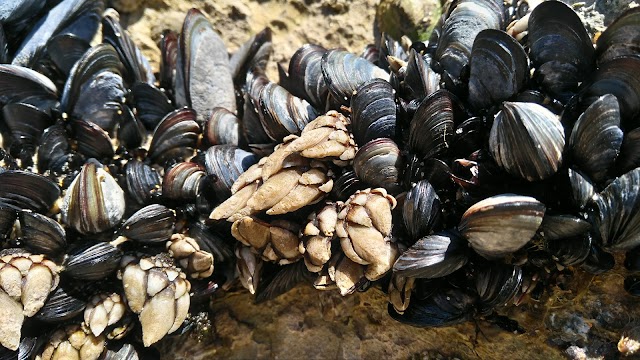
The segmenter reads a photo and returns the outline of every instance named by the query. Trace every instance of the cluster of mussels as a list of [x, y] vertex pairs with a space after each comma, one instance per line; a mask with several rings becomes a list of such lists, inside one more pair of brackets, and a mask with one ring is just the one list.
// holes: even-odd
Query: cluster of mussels
[[[118, 14], [98, 0], [5, 0], [0, 8], [0, 157], [0, 330], [1, 358], [130, 359], [150, 355], [148, 348], [166, 335], [206, 327], [206, 319], [192, 315], [218, 287], [229, 289], [238, 281], [261, 301], [270, 299], [305, 281], [322, 290], [338, 289], [343, 296], [374, 287], [389, 293], [391, 317], [416, 326], [443, 326], [494, 314], [499, 305], [542, 296], [562, 271], [582, 270], [597, 274], [614, 267], [613, 251], [629, 251], [626, 265], [640, 271], [640, 181], [640, 87], [640, 9], [626, 11], [593, 43], [577, 14], [562, 2], [505, 3], [501, 0], [462, 0], [449, 2], [429, 42], [397, 41], [386, 36], [359, 55], [305, 44], [291, 58], [288, 69], [280, 68], [280, 83], [269, 80], [264, 71], [271, 52], [271, 30], [261, 31], [230, 56], [218, 34], [200, 10], [188, 11], [180, 34], [167, 30], [162, 35], [160, 72], [156, 73], [119, 23]], [[640, 295], [640, 281], [631, 276], [625, 284], [630, 292]]]

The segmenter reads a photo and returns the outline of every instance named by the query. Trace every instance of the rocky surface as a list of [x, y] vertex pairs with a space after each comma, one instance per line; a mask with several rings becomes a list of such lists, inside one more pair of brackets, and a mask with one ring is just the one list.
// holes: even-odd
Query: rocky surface
[[[166, 339], [161, 345], [165, 359], [252, 358], [335, 358], [356, 359], [369, 358], [432, 359], [518, 359], [597, 358], [614, 359], [620, 357], [616, 344], [623, 334], [634, 334], [640, 324], [640, 310], [635, 299], [624, 292], [622, 283], [626, 274], [621, 269], [596, 277], [568, 268], [537, 301], [526, 300], [523, 304], [502, 309], [502, 314], [518, 322], [525, 332], [514, 334], [485, 319], [440, 329], [419, 329], [399, 324], [387, 316], [386, 295], [376, 289], [344, 298], [335, 292], [318, 292], [310, 286], [301, 286], [274, 300], [255, 305], [248, 292], [239, 290], [220, 295], [211, 302], [212, 325], [201, 328], [205, 336]], [[376, 31], [407, 25], [403, 31], [413, 37], [425, 37], [418, 27], [428, 27], [433, 18], [434, 2], [389, 0], [378, 6], [378, 0], [275, 0], [271, 1], [203, 0], [193, 2], [181, 0], [113, 0], [112, 5], [121, 11], [124, 25], [157, 69], [159, 52], [157, 45], [162, 29], [180, 30], [185, 11], [195, 6], [206, 12], [232, 52], [253, 34], [268, 26], [273, 30], [274, 53], [269, 68], [269, 77], [277, 79], [276, 63], [287, 64], [289, 58], [300, 45], [310, 42], [329, 47], [340, 46], [357, 53], [374, 40]], [[592, 0], [575, 5], [593, 34], [602, 30], [620, 10], [636, 4], [627, 0]]]

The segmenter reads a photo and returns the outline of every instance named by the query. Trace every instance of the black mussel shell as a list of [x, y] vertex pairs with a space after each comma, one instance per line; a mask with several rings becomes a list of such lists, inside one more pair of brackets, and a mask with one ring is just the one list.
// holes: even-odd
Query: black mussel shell
[[396, 274], [407, 277], [420, 278], [439, 278], [450, 274], [459, 269], [467, 263], [468, 257], [468, 248], [466, 240], [460, 236], [457, 232], [449, 231], [445, 231], [436, 234], [424, 236], [403, 253], [398, 259], [394, 265], [393, 270]]
[[578, 171], [572, 169], [568, 169], [568, 175], [572, 191], [572, 197], [574, 205], [580, 209], [584, 209], [593, 199], [596, 192], [593, 184], [586, 176], [582, 174]]
[[630, 56], [640, 56], [639, 48], [640, 48], [640, 8], [631, 8], [626, 11], [610, 24], [604, 32], [597, 38], [595, 55], [598, 63], [601, 64], [616, 58]]
[[542, 87], [557, 97], [566, 99], [577, 90], [578, 84], [594, 69], [594, 50], [591, 39], [578, 15], [568, 6], [558, 1], [546, 1], [533, 9], [528, 22], [528, 28], [531, 60], [537, 68], [535, 76]]
[[45, 214], [49, 212], [55, 202], [60, 196], [61, 192], [58, 186], [51, 180], [40, 175], [26, 171], [18, 170], [8, 170], [0, 173], [0, 203], [4, 203], [22, 209], [26, 209]]
[[527, 55], [523, 47], [511, 36], [502, 30], [487, 29], [480, 32], [474, 40], [470, 61], [469, 96], [469, 102], [473, 108], [479, 110], [489, 108], [492, 104], [497, 104], [514, 96], [522, 89], [529, 78], [529, 67]]
[[0, 202], [0, 241], [4, 241], [4, 240], [10, 233], [18, 216], [20, 209], [10, 205]]
[[156, 81], [149, 63], [140, 50], [119, 23], [118, 14], [113, 11], [107, 11], [102, 18], [102, 27], [103, 41], [113, 46], [117, 52], [124, 66], [124, 74], [125, 81], [129, 84], [136, 82], [140, 82], [152, 84]]
[[66, 33], [62, 33], [49, 39], [47, 46], [47, 52], [52, 61], [56, 66], [64, 75], [69, 76], [70, 73], [73, 66], [83, 55], [90, 47], [90, 42], [74, 34]]
[[308, 271], [303, 261], [298, 261], [298, 262], [284, 266], [280, 266], [277, 270], [269, 272], [264, 272], [264, 271], [257, 288], [255, 302], [259, 303], [276, 298], [276, 297], [285, 293], [293, 288], [297, 285], [304, 282], [311, 283], [315, 278], [314, 274]]
[[322, 74], [321, 67], [321, 59], [326, 49], [320, 46], [312, 44], [305, 44], [294, 53], [290, 60], [288, 68], [288, 75], [283, 83], [282, 76], [280, 79], [286, 89], [296, 96], [308, 100], [316, 109], [324, 109], [327, 99], [329, 90]]
[[48, 127], [53, 125], [53, 121], [49, 113], [33, 105], [25, 103], [13, 103], [5, 105], [2, 109], [2, 117], [11, 134], [11, 140], [16, 143], [32, 145], [33, 146], [39, 144], [43, 131]]
[[616, 162], [616, 170], [623, 174], [637, 167], [640, 167], [640, 128], [636, 128], [626, 133], [625, 132], [619, 155]]
[[131, 88], [131, 93], [133, 97], [133, 102], [137, 111], [137, 115], [139, 119], [144, 125], [146, 129], [153, 130], [165, 116], [174, 110], [170, 100], [164, 92], [151, 84], [140, 82], [135, 82]]
[[[202, 120], [211, 109], [217, 107], [222, 107], [234, 113], [236, 112], [236, 101], [233, 80], [229, 62], [228, 52], [224, 43], [202, 12], [196, 9], [190, 9], [185, 17], [180, 38], [179, 52], [177, 61], [175, 91], [177, 106], [187, 106], [193, 108]], [[213, 77], [217, 81], [210, 81]]]
[[640, 296], [640, 277], [634, 275], [625, 277], [624, 284], [624, 289], [631, 295], [636, 296]]
[[476, 289], [480, 298], [480, 311], [483, 313], [488, 313], [494, 308], [507, 304], [518, 292], [522, 283], [522, 270], [519, 266], [497, 263], [493, 263], [488, 266], [479, 266], [475, 281]]
[[351, 97], [356, 89], [369, 80], [375, 78], [379, 78], [388, 81], [389, 77], [388, 73], [364, 59], [358, 56], [342, 50], [329, 50], [322, 56], [321, 65], [322, 74], [327, 85], [334, 98], [341, 104], [348, 105]]
[[205, 124], [203, 134], [210, 145], [222, 145], [226, 144], [238, 146], [240, 137], [240, 122], [236, 116], [231, 112], [223, 108], [218, 107], [211, 110], [210, 114]]
[[453, 135], [451, 152], [454, 157], [465, 158], [474, 152], [482, 148], [487, 140], [487, 126], [483, 117], [471, 117], [458, 125]]
[[494, 258], [510, 254], [521, 248], [532, 239], [540, 226], [545, 212], [545, 205], [531, 197], [509, 194], [504, 194], [491, 197], [474, 204], [463, 215], [459, 227], [459, 231], [470, 243], [473, 249], [481, 255], [488, 258]]
[[73, 318], [83, 312], [87, 304], [86, 299], [81, 298], [78, 296], [79, 290], [69, 289], [68, 286], [60, 286], [50, 294], [44, 305], [41, 309], [35, 316], [36, 319], [46, 322], [63, 322]]
[[143, 205], [149, 202], [156, 193], [158, 193], [161, 188], [161, 180], [156, 170], [149, 166], [138, 160], [130, 160], [125, 167], [125, 174], [127, 194], [139, 205]]
[[246, 73], [250, 70], [257, 69], [260, 71], [266, 71], [266, 66], [272, 51], [272, 30], [268, 27], [253, 36], [246, 42], [233, 54], [229, 60], [229, 66], [235, 84], [242, 85], [246, 77]]
[[492, 126], [489, 139], [489, 149], [497, 164], [511, 175], [531, 181], [537, 181], [547, 179], [557, 172], [562, 162], [565, 142], [564, 130], [556, 115], [540, 105], [532, 103], [503, 102], [501, 111], [497, 114]]
[[175, 222], [175, 216], [174, 211], [162, 205], [156, 204], [151, 204], [139, 210], [128, 218], [120, 228], [118, 234], [136, 242], [153, 244], [162, 243], [168, 240], [173, 233]]
[[115, 152], [113, 148], [112, 141], [108, 133], [99, 126], [92, 122], [81, 120], [72, 120], [71, 125], [74, 139], [76, 140], [77, 147], [77, 151], [89, 158], [93, 158], [103, 160], [111, 160]]
[[423, 99], [439, 89], [440, 75], [431, 69], [430, 65], [422, 56], [412, 49], [410, 53], [406, 71], [405, 84], [408, 88], [413, 98], [421, 101]]
[[108, 230], [120, 222], [125, 212], [125, 201], [124, 192], [113, 177], [98, 163], [92, 160], [85, 164], [80, 172], [74, 179], [67, 189], [61, 206], [62, 222], [83, 234], [94, 234]]
[[403, 218], [404, 224], [412, 240], [415, 240], [430, 234], [433, 228], [439, 224], [442, 215], [440, 211], [441, 205], [440, 199], [435, 190], [428, 181], [422, 180], [413, 186], [407, 193], [403, 207]]
[[120, 125], [117, 132], [117, 138], [121, 146], [123, 146], [128, 149], [136, 149], [142, 145], [145, 140], [147, 132], [143, 123], [136, 117], [128, 106], [124, 106], [122, 109], [122, 116]]
[[24, 246], [35, 253], [42, 253], [54, 258], [66, 249], [67, 244], [66, 239], [66, 233], [60, 224], [55, 220], [40, 214], [27, 211], [22, 211], [19, 216], [20, 220], [20, 229], [22, 233], [21, 241]]
[[598, 231], [600, 235], [603, 247], [613, 250], [620, 250], [625, 251], [637, 247], [640, 243], [640, 190], [640, 168], [637, 168], [617, 178], [604, 189], [595, 200], [596, 209], [594, 229]]
[[213, 255], [216, 264], [235, 260], [234, 249], [235, 244], [225, 241], [223, 237], [219, 236], [211, 231], [203, 224], [199, 222], [191, 223], [188, 232], [189, 236], [196, 240], [201, 249], [210, 253]]
[[363, 146], [359, 148], [353, 161], [353, 168], [356, 175], [363, 182], [373, 187], [381, 187], [393, 194], [398, 194], [401, 190], [399, 182], [399, 173], [402, 168], [402, 159], [400, 151], [395, 142], [388, 138], [379, 138], [369, 142]]
[[368, 186], [358, 178], [353, 170], [344, 171], [334, 182], [334, 185], [332, 189], [332, 195], [334, 199], [341, 201], [345, 201], [358, 190], [364, 190]]
[[620, 127], [620, 112], [617, 99], [612, 95], [608, 94], [599, 98], [583, 113], [575, 124], [568, 142], [568, 150], [573, 163], [593, 180], [599, 183], [606, 179], [607, 173], [613, 165], [620, 151], [623, 140], [623, 133]]
[[624, 265], [627, 270], [634, 272], [640, 272], [640, 247], [636, 247], [626, 253], [625, 258]]
[[566, 237], [550, 240], [545, 243], [545, 250], [548, 252], [564, 266], [570, 266], [582, 264], [587, 258], [590, 255], [592, 243], [592, 238], [589, 233], [584, 234], [571, 237]]
[[154, 163], [163, 164], [168, 160], [177, 159], [186, 159], [192, 156], [196, 147], [199, 135], [201, 131], [196, 119], [196, 113], [193, 109], [183, 108], [174, 111], [166, 115], [161, 121], [155, 129], [153, 135], [149, 149], [148, 156]]
[[122, 255], [122, 251], [110, 243], [104, 242], [88, 243], [70, 251], [65, 261], [63, 273], [76, 279], [93, 281], [103, 279], [109, 276], [118, 268]]
[[241, 174], [258, 161], [258, 157], [254, 154], [241, 149], [232, 145], [213, 145], [207, 151], [205, 157], [205, 165], [207, 174], [213, 176], [212, 185], [215, 192], [219, 199], [227, 199], [231, 194], [231, 188], [233, 184]]
[[206, 175], [204, 170], [199, 164], [188, 162], [182, 162], [173, 166], [165, 172], [162, 184], [162, 196], [168, 199], [175, 200], [183, 200], [193, 203], [201, 191], [202, 181]]
[[541, 225], [539, 229], [540, 234], [547, 240], [553, 240], [566, 238], [586, 234], [591, 228], [591, 224], [584, 220], [574, 216], [568, 215], [553, 215], [545, 214]]
[[45, 129], [41, 137], [40, 144], [37, 154], [37, 166], [40, 173], [50, 170], [54, 173], [58, 173], [67, 172], [73, 161], [73, 157], [69, 141], [69, 137], [62, 124], [56, 124]]
[[318, 115], [316, 111], [307, 101], [292, 95], [283, 87], [273, 82], [268, 82], [261, 90], [257, 99], [262, 116], [259, 117], [264, 131], [272, 141], [282, 142], [283, 138], [291, 134], [299, 134], [309, 122], [315, 119]]
[[396, 119], [395, 92], [389, 83], [381, 79], [376, 78], [370, 80], [359, 86], [355, 93], [351, 99], [352, 123], [352, 130], [356, 143], [361, 146], [374, 139], [379, 138], [391, 138], [395, 136], [396, 132]]
[[0, 67], [0, 104], [4, 104], [23, 101], [27, 99], [37, 100], [42, 103], [39, 107], [41, 110], [48, 111], [54, 106], [59, 93], [54, 83], [47, 77], [31, 69], [19, 66], [3, 64]]
[[607, 252], [603, 251], [600, 247], [593, 243], [592, 244], [589, 254], [581, 265], [582, 269], [592, 274], [596, 275], [604, 273], [612, 269], [615, 265], [615, 259], [613, 255]]
[[100, 0], [98, 1], [82, 0], [64, 0], [57, 3], [43, 18], [38, 21], [24, 40], [16, 52], [12, 64], [32, 67], [37, 59], [41, 51], [51, 37], [62, 30], [71, 30], [87, 41], [90, 41], [99, 27], [100, 17], [104, 9], [104, 2]]
[[453, 325], [467, 321], [473, 317], [475, 313], [473, 307], [476, 300], [474, 296], [457, 289], [451, 289], [438, 291], [430, 297], [425, 299], [417, 299], [413, 298], [408, 307], [402, 315], [396, 312], [390, 303], [388, 307], [388, 311], [392, 318], [402, 323], [419, 327], [436, 327]]
[[420, 156], [424, 159], [435, 157], [444, 153], [450, 148], [453, 136], [454, 118], [453, 100], [450, 93], [445, 90], [438, 90], [424, 99], [416, 111], [411, 122], [409, 132], [409, 142], [408, 144], [410, 151]]
[[503, 2], [495, 0], [463, 0], [452, 4], [440, 31], [434, 31], [431, 37], [436, 37], [437, 48], [435, 52], [435, 58], [443, 69], [443, 78], [449, 90], [461, 86], [468, 73], [469, 60], [474, 40], [479, 32], [486, 29], [502, 29], [506, 22]]

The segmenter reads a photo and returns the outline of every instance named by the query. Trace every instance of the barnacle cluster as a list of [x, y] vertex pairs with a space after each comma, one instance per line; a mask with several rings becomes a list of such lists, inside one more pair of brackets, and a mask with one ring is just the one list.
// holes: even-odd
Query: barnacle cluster
[[[181, 33], [164, 31], [161, 41], [161, 68], [157, 75], [118, 21], [118, 14], [99, 0], [26, 1], [10, 0], [0, 8], [0, 240], [0, 341], [3, 356], [25, 358], [127, 359], [155, 355], [146, 349], [169, 334], [187, 332], [206, 300], [218, 288], [229, 290], [239, 283], [264, 302], [306, 281], [320, 290], [337, 289], [343, 296], [373, 288], [387, 292], [391, 317], [415, 326], [444, 326], [490, 315], [507, 303], [524, 301], [534, 291], [538, 297], [565, 267], [598, 274], [614, 267], [613, 251], [628, 251], [626, 267], [639, 272], [640, 218], [640, 145], [637, 120], [640, 115], [640, 9], [627, 10], [594, 43], [576, 13], [564, 3], [550, 0], [524, 11], [500, 0], [464, 0], [448, 2], [430, 40], [405, 46], [387, 35], [359, 55], [309, 44], [298, 49], [276, 83], [264, 73], [272, 47], [268, 27], [231, 55], [205, 15], [195, 8], [186, 13]], [[631, 275], [624, 283], [628, 291], [637, 296], [640, 281]]]

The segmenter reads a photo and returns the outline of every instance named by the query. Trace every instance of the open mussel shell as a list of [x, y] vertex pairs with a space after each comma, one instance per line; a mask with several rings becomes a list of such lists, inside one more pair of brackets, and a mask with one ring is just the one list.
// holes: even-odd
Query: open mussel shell
[[90, 41], [99, 27], [100, 17], [104, 9], [104, 5], [103, 1], [78, 0], [64, 0], [59, 2], [50, 10], [46, 16], [36, 23], [24, 40], [16, 52], [12, 64], [24, 66], [33, 66], [39, 55], [42, 49], [50, 38], [57, 33], [74, 25], [82, 26], [82, 32], [78, 31], [86, 41]]
[[637, 168], [617, 178], [604, 189], [595, 199], [596, 210], [594, 229], [597, 229], [600, 235], [603, 247], [613, 250], [619, 250], [626, 251], [640, 245], [640, 193], [638, 190], [640, 187], [640, 168]]
[[113, 46], [117, 52], [124, 66], [124, 74], [125, 81], [129, 84], [136, 82], [140, 82], [152, 84], [156, 81], [149, 63], [140, 50], [120, 24], [117, 12], [112, 10], [105, 12], [102, 18], [102, 29], [103, 41]]
[[496, 115], [490, 132], [489, 143], [489, 149], [497, 164], [511, 175], [530, 181], [546, 180], [557, 172], [563, 160], [563, 151], [565, 143], [564, 130], [556, 115], [540, 105], [532, 103], [503, 102], [501, 111]]
[[431, 296], [425, 299], [417, 299], [413, 296], [409, 305], [403, 314], [398, 314], [390, 303], [388, 306], [388, 311], [392, 318], [402, 323], [418, 327], [437, 327], [453, 325], [464, 322], [472, 318], [475, 314], [473, 308], [476, 298], [467, 293], [457, 289], [451, 289], [447, 290], [439, 290]]
[[217, 145], [209, 147], [205, 155], [205, 165], [207, 174], [213, 176], [212, 183], [213, 189], [220, 200], [228, 198], [231, 194], [231, 188], [233, 184], [241, 174], [258, 161], [258, 157], [254, 154], [241, 149], [232, 145]]
[[469, 60], [474, 40], [480, 31], [487, 29], [501, 29], [506, 21], [503, 2], [495, 0], [463, 0], [452, 4], [440, 32], [434, 32], [438, 37], [435, 58], [443, 69], [444, 79], [449, 88], [461, 86], [462, 80], [467, 75]]
[[106, 242], [99, 242], [95, 243], [87, 243], [70, 251], [64, 263], [64, 268], [63, 273], [76, 279], [93, 281], [103, 279], [112, 274], [118, 267], [121, 259], [123, 255], [121, 250], [110, 243]]
[[175, 222], [175, 215], [172, 210], [162, 205], [156, 204], [151, 204], [139, 210], [128, 218], [120, 228], [118, 234], [136, 242], [155, 244], [165, 242], [170, 238], [173, 233]]
[[203, 130], [204, 136], [210, 145], [222, 145], [226, 144], [238, 146], [240, 135], [240, 122], [236, 116], [231, 112], [223, 108], [218, 107], [211, 110], [210, 115], [205, 124], [204, 131]]
[[424, 236], [403, 253], [394, 264], [393, 270], [396, 274], [407, 277], [420, 278], [439, 278], [450, 274], [459, 269], [467, 263], [468, 257], [468, 248], [466, 240], [457, 232], [449, 231], [444, 231], [436, 234]]
[[[233, 80], [227, 51], [224, 43], [202, 12], [196, 9], [190, 9], [185, 18], [180, 39], [178, 60], [176, 70], [176, 85], [175, 93], [177, 106], [188, 106], [194, 109], [202, 119], [214, 107], [223, 107], [235, 114], [236, 104]], [[213, 77], [217, 81], [210, 81]]]
[[504, 194], [491, 197], [474, 204], [464, 213], [458, 228], [461, 233], [469, 242], [474, 250], [485, 258], [495, 258], [513, 253], [524, 246], [535, 234], [542, 222], [545, 211], [545, 205], [531, 197], [509, 194]]
[[63, 223], [83, 234], [93, 234], [102, 232], [111, 228], [120, 222], [125, 213], [125, 203], [124, 192], [113, 177], [98, 163], [92, 160], [83, 165], [81, 172], [75, 178], [66, 191], [61, 208]]
[[282, 76], [280, 79], [284, 87], [288, 89], [293, 95], [308, 100], [316, 109], [324, 109], [327, 99], [329, 91], [321, 70], [321, 58], [327, 50], [320, 46], [312, 44], [305, 44], [294, 53], [290, 60], [288, 68], [288, 75], [283, 82]]
[[169, 160], [176, 159], [186, 159], [192, 156], [196, 147], [200, 133], [200, 128], [196, 120], [196, 112], [188, 108], [182, 108], [167, 114], [155, 129], [153, 135], [149, 149], [148, 156], [153, 162], [161, 164]]
[[28, 209], [36, 212], [45, 214], [49, 212], [55, 202], [60, 196], [61, 192], [58, 186], [51, 180], [40, 175], [26, 171], [18, 170], [8, 170], [0, 173], [0, 203], [4, 203], [20, 209]]
[[580, 209], [584, 209], [593, 199], [596, 192], [593, 184], [586, 176], [582, 174], [578, 171], [572, 169], [568, 169], [568, 175], [571, 187], [572, 193], [572, 197], [574, 205]]
[[514, 96], [521, 90], [529, 78], [529, 67], [527, 55], [523, 47], [511, 36], [502, 30], [486, 29], [479, 33], [475, 39], [471, 53], [470, 64], [469, 90], [469, 102], [473, 108], [479, 110], [489, 108], [492, 104], [497, 104]]
[[162, 184], [162, 196], [172, 200], [181, 200], [193, 202], [200, 193], [203, 179], [206, 175], [203, 168], [199, 164], [188, 162], [182, 162], [173, 166], [165, 172]]
[[20, 221], [21, 241], [24, 246], [35, 253], [42, 253], [54, 258], [66, 249], [67, 244], [66, 239], [66, 233], [60, 224], [55, 220], [40, 214], [28, 211], [21, 211], [19, 217]]
[[522, 270], [519, 266], [497, 263], [493, 263], [488, 266], [480, 266], [479, 271], [475, 279], [476, 289], [480, 298], [480, 311], [483, 313], [489, 313], [493, 308], [507, 304], [518, 292], [522, 283]]
[[411, 94], [414, 99], [422, 100], [423, 99], [439, 89], [440, 75], [430, 68], [430, 64], [419, 54], [413, 49], [412, 49], [409, 55], [408, 62], [406, 70], [405, 83]]
[[83, 312], [87, 304], [86, 300], [77, 296], [81, 293], [81, 289], [71, 289], [75, 285], [72, 281], [69, 285], [64, 284], [52, 292], [41, 309], [35, 316], [36, 319], [46, 322], [63, 322], [73, 318]]
[[125, 167], [125, 173], [126, 189], [127, 193], [139, 206], [147, 203], [152, 199], [153, 195], [157, 193], [161, 187], [161, 180], [156, 170], [143, 162], [138, 160], [130, 160]]
[[568, 6], [558, 1], [548, 1], [542, 3], [533, 10], [529, 18], [528, 25], [530, 52], [531, 59], [536, 68], [536, 72], [534, 76], [543, 87], [554, 96], [567, 99], [577, 90], [579, 83], [594, 69], [594, 50], [591, 39], [578, 15]]
[[630, 57], [623, 57], [611, 60], [600, 66], [592, 75], [589, 81], [583, 84], [583, 89], [580, 93], [580, 98], [585, 107], [591, 104], [599, 97], [608, 94], [612, 94], [617, 98], [619, 105], [623, 128], [634, 128], [638, 126], [637, 118], [640, 113], [640, 70], [640, 58]]
[[593, 180], [599, 183], [606, 179], [607, 173], [614, 163], [619, 153], [623, 140], [623, 133], [620, 127], [620, 112], [617, 99], [612, 95], [608, 94], [599, 98], [583, 113], [575, 124], [568, 142], [568, 150], [573, 163]]
[[352, 123], [352, 131], [357, 144], [363, 145], [372, 140], [378, 138], [390, 138], [396, 135], [396, 119], [395, 92], [391, 85], [387, 81], [376, 78], [368, 81], [357, 88], [356, 92], [351, 99]]
[[605, 31], [601, 33], [597, 40], [595, 55], [599, 65], [616, 58], [630, 56], [638, 56], [638, 50], [640, 47], [640, 8], [630, 8], [621, 15], [609, 25]]
[[578, 236], [587, 233], [591, 228], [591, 224], [584, 220], [574, 216], [568, 215], [552, 215], [546, 214], [544, 217], [539, 230], [541, 236], [548, 240], [554, 240]]
[[424, 159], [435, 157], [446, 152], [453, 137], [454, 119], [454, 106], [451, 93], [446, 90], [438, 90], [424, 99], [417, 109], [411, 121], [409, 132], [409, 147], [410, 151], [418, 155]]
[[412, 240], [418, 239], [427, 235], [431, 232], [434, 227], [438, 225], [441, 219], [441, 204], [440, 199], [432, 185], [427, 180], [421, 180], [408, 191], [404, 202], [402, 211], [404, 224]]
[[353, 168], [356, 175], [360, 180], [368, 184], [372, 187], [382, 187], [392, 194], [398, 194], [401, 190], [399, 180], [399, 172], [402, 167], [402, 158], [399, 148], [393, 140], [386, 138], [381, 138], [370, 141], [360, 148], [356, 153], [353, 163]]
[[379, 78], [388, 81], [390, 77], [388, 73], [364, 59], [348, 52], [341, 50], [329, 50], [322, 56], [321, 65], [322, 74], [326, 83], [334, 98], [342, 104], [348, 105], [351, 97], [358, 87], [369, 80], [375, 78]]
[[260, 110], [262, 113], [260, 120], [265, 133], [274, 141], [281, 142], [283, 138], [291, 134], [300, 134], [306, 125], [317, 117], [317, 112], [307, 101], [292, 95], [284, 87], [272, 82], [268, 82], [260, 91], [258, 99]]

